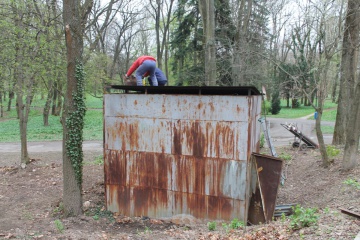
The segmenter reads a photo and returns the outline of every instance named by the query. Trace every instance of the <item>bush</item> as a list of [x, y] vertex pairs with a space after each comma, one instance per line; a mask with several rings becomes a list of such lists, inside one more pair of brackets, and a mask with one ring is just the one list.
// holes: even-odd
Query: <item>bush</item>
[[318, 224], [317, 223], [319, 217], [317, 213], [316, 215], [317, 209], [313, 208], [304, 208], [299, 205], [296, 205], [293, 209], [293, 215], [290, 216], [290, 225], [293, 230], [302, 229], [300, 228], [308, 227], [314, 224]]
[[207, 224], [209, 231], [215, 231], [216, 227], [216, 222], [208, 222]]
[[271, 113], [274, 115], [278, 114], [280, 112], [281, 108], [281, 104], [279, 96], [279, 92], [275, 92], [272, 96], [271, 105]]
[[260, 148], [263, 148], [265, 143], [265, 137], [263, 133], [261, 133], [260, 140]]
[[271, 103], [268, 101], [264, 100], [262, 106], [262, 115], [268, 115], [271, 109]]
[[334, 146], [328, 145], [326, 147], [326, 151], [328, 156], [333, 157], [337, 156], [340, 152], [341, 151]]

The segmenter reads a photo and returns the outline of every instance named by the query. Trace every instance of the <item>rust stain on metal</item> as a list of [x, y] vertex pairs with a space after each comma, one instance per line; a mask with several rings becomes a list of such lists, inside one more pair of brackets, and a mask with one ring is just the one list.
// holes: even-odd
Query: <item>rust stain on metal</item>
[[208, 218], [211, 219], [219, 219], [220, 217], [219, 210], [218, 212], [219, 206], [219, 198], [214, 196], [208, 196]]
[[107, 154], [107, 160], [104, 165], [106, 174], [105, 177], [105, 182], [109, 184], [116, 184], [121, 186], [125, 186], [126, 184], [126, 171], [127, 167], [125, 159], [125, 154], [124, 152], [114, 151], [109, 151], [109, 154]]
[[237, 104], [237, 108], [235, 109], [237, 109], [237, 113], [241, 113], [242, 108], [238, 105]]
[[187, 139], [188, 148], [192, 150], [193, 156], [200, 157], [201, 157], [205, 156], [206, 144], [205, 140], [207, 140], [202, 132], [202, 129], [199, 121], [191, 122], [191, 126], [189, 130], [188, 128], [183, 129]]
[[122, 209], [124, 215], [130, 216], [131, 195], [131, 189], [128, 187], [119, 187], [117, 193], [117, 199], [118, 199], [117, 203], [119, 204], [119, 209]]
[[181, 155], [182, 153], [182, 140], [180, 126], [180, 120], [177, 120], [176, 124], [174, 124], [172, 134], [173, 132], [173, 153], [176, 155]]
[[206, 199], [205, 195], [184, 193], [181, 195], [185, 195], [186, 197], [187, 205], [189, 209], [191, 209], [190, 213], [196, 217], [201, 218], [203, 218], [202, 217], [206, 211]]
[[[219, 123], [216, 123], [215, 138], [215, 146], [216, 155], [217, 157], [221, 155], [220, 150], [220, 149], [225, 152], [223, 153], [227, 156], [230, 155], [234, 156], [234, 147], [236, 146], [235, 142], [235, 138], [233, 130], [230, 128], [228, 124], [221, 123], [217, 122]], [[212, 142], [214, 141], [209, 141]], [[208, 143], [207, 146], [209, 145]]]
[[232, 204], [234, 200], [232, 199], [224, 198], [220, 198], [219, 204], [219, 210], [223, 219], [231, 219], [232, 214], [233, 210], [233, 206]]
[[205, 174], [205, 159], [201, 158], [195, 158], [195, 160], [193, 163], [192, 170], [195, 171], [195, 172], [194, 193], [203, 194], [204, 196], [205, 192], [205, 184], [206, 186], [205, 179], [206, 181]]
[[213, 113], [215, 110], [215, 108], [213, 102], [211, 102], [209, 103], [210, 109]]
[[115, 126], [114, 125], [114, 129], [112, 128], [107, 128], [108, 135], [110, 139], [117, 139], [119, 136], [121, 139], [121, 150], [123, 151], [127, 151], [126, 146], [129, 145], [133, 148], [138, 149], [139, 147], [139, 135], [141, 134], [138, 129], [139, 129], [139, 126], [137, 121], [128, 123], [127, 121], [120, 121], [122, 122], [117, 122]]
[[163, 154], [156, 154], [157, 158], [158, 176], [158, 183], [157, 185], [159, 189], [168, 189], [171, 187], [167, 185], [170, 183], [171, 183], [172, 169], [172, 163], [170, 158], [166, 157], [166, 155], [162, 153]]
[[155, 159], [154, 154], [147, 154], [143, 152], [135, 152], [131, 158], [132, 163], [130, 166], [129, 173], [128, 173], [130, 178], [129, 181], [129, 185], [132, 186], [140, 186], [149, 187], [156, 186], [156, 174], [153, 174], [156, 172], [155, 165]]
[[164, 103], [162, 105], [162, 113], [164, 114], [166, 111], [166, 107]]

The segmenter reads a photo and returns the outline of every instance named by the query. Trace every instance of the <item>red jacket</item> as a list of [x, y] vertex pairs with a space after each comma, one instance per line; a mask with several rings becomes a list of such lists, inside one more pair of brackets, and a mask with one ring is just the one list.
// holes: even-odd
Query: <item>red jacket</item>
[[128, 76], [130, 76], [142, 63], [146, 60], [152, 60], [156, 62], [156, 59], [154, 57], [150, 56], [142, 56], [138, 58], [131, 66], [126, 74]]

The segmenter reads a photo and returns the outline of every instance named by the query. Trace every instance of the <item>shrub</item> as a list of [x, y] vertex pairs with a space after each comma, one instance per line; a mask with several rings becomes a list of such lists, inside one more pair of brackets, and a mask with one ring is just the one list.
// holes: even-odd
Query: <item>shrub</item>
[[208, 222], [207, 224], [209, 232], [210, 231], [214, 231], [216, 228], [216, 222]]
[[353, 179], [348, 179], [343, 182], [343, 183], [347, 185], [352, 186], [359, 190], [360, 190], [360, 184], [357, 180]]
[[317, 219], [318, 221], [319, 216], [317, 213], [316, 215], [317, 209], [313, 208], [304, 208], [299, 205], [296, 205], [293, 209], [293, 215], [290, 216], [290, 227], [294, 230], [300, 229], [306, 227], [308, 227], [314, 224], [317, 224]]
[[227, 232], [231, 229], [237, 229], [245, 226], [243, 222], [240, 221], [236, 218], [232, 220], [231, 223], [228, 224], [224, 223], [222, 225], [223, 227], [226, 231]]
[[269, 113], [271, 109], [271, 103], [268, 101], [264, 100], [262, 106], [262, 115], [266, 115], [269, 114]]
[[280, 153], [282, 154], [279, 154], [278, 158], [282, 159], [286, 161], [290, 161], [292, 158], [293, 157], [289, 154], [285, 153]]
[[62, 222], [58, 219], [57, 218], [54, 222], [55, 226], [59, 233], [63, 233], [64, 231], [64, 227]]
[[271, 105], [271, 112], [274, 116], [275, 115], [279, 113], [281, 109], [281, 105], [279, 96], [279, 92], [276, 91], [272, 96]]
[[241, 227], [244, 227], [244, 223], [240, 221], [236, 218], [232, 220], [231, 224], [231, 228], [233, 229], [237, 229]]
[[261, 133], [260, 140], [260, 148], [263, 148], [265, 143], [265, 137], [263, 133]]
[[327, 145], [326, 148], [327, 155], [330, 157], [334, 157], [338, 155], [340, 152], [340, 150], [333, 146], [329, 145]]

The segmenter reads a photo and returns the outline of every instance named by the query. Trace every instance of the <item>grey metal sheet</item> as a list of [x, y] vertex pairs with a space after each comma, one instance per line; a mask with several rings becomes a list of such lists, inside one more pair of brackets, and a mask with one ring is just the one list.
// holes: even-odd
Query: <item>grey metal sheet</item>
[[164, 119], [148, 118], [114, 117], [107, 117], [104, 119], [105, 127], [105, 148], [108, 149], [128, 151], [152, 152], [161, 153], [171, 153], [172, 139], [171, 121]]

